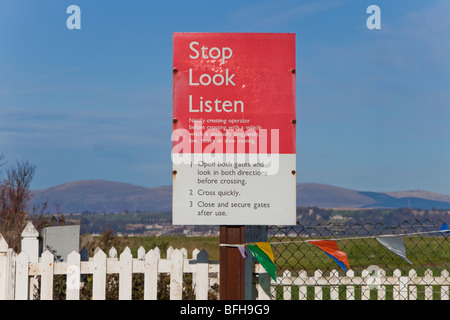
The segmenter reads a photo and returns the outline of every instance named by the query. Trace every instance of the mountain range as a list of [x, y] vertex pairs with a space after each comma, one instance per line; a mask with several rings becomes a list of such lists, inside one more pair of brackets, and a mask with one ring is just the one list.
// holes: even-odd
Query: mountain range
[[[170, 212], [172, 205], [172, 186], [165, 186], [149, 188], [126, 183], [101, 180], [81, 180], [66, 183], [41, 190], [34, 190], [30, 207], [47, 202], [48, 206], [47, 211], [54, 214], [58, 209], [60, 213], [78, 213], [87, 211], [94, 212], [121, 212], [125, 210], [132, 212], [139, 211], [162, 212]], [[422, 209], [450, 209], [450, 196], [421, 190], [390, 192], [381, 192], [359, 191], [330, 185], [314, 183], [297, 183], [297, 205], [304, 207], [335, 208], [397, 208], [408, 207]]]

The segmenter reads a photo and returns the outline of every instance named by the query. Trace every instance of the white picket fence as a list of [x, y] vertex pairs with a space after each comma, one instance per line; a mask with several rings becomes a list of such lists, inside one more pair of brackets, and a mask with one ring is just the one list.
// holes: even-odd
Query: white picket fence
[[[331, 300], [355, 300], [357, 295], [355, 291], [356, 286], [360, 292], [357, 296], [362, 300], [370, 300], [372, 291], [376, 291], [372, 296], [377, 300], [386, 300], [388, 291], [392, 291], [390, 295], [392, 300], [418, 300], [418, 286], [423, 286], [423, 300], [430, 300], [436, 299], [443, 300], [449, 300], [449, 294], [450, 278], [448, 269], [441, 271], [440, 275], [434, 276], [432, 270], [426, 270], [423, 276], [418, 276], [414, 269], [409, 270], [408, 275], [402, 275], [401, 270], [395, 270], [391, 276], [386, 276], [386, 271], [375, 266], [371, 266], [362, 271], [360, 276], [356, 276], [353, 270], [348, 270], [343, 277], [338, 270], [331, 270], [327, 277], [319, 269], [310, 277], [305, 270], [301, 270], [296, 276], [291, 276], [291, 272], [287, 270], [275, 282], [267, 274], [261, 273], [257, 287], [258, 293], [258, 299], [263, 300], [279, 299], [290, 300], [294, 297], [293, 291], [296, 290], [295, 295], [300, 300], [323, 300], [325, 296], [325, 287], [328, 291], [327, 298]], [[263, 272], [261, 265], [256, 265], [255, 273]], [[308, 297], [308, 286], [313, 292]], [[340, 286], [345, 292], [345, 296], [340, 290]]]
[[[206, 250], [194, 250], [189, 260], [186, 249], [168, 249], [166, 258], [162, 260], [160, 250], [156, 248], [146, 252], [143, 247], [139, 248], [136, 259], [132, 255], [131, 251], [128, 247], [118, 256], [117, 250], [112, 248], [106, 253], [97, 248], [93, 257], [83, 260], [78, 252], [69, 253], [66, 261], [56, 261], [53, 254], [47, 250], [39, 257], [36, 230], [29, 223], [22, 234], [22, 252], [17, 255], [8, 245], [0, 233], [0, 300], [28, 300], [38, 296], [42, 300], [53, 300], [54, 279], [56, 275], [66, 275], [66, 300], [79, 300], [82, 284], [80, 280], [82, 275], [92, 275], [92, 300], [102, 300], [106, 299], [107, 275], [118, 274], [118, 300], [132, 300], [133, 286], [133, 274], [139, 273], [144, 275], [143, 298], [147, 300], [158, 299], [158, 278], [161, 273], [170, 274], [170, 299], [175, 300], [183, 299], [183, 274], [192, 273], [192, 283], [196, 300], [207, 300], [212, 285], [219, 284], [219, 261], [211, 261]], [[367, 300], [374, 296], [371, 292], [376, 291], [376, 300], [386, 300], [388, 295], [395, 300], [414, 300], [419, 298], [418, 285], [422, 291], [421, 298], [428, 300], [436, 299], [449, 300], [450, 275], [447, 269], [434, 276], [431, 270], [426, 270], [423, 276], [418, 276], [415, 270], [411, 269], [407, 275], [396, 269], [391, 276], [376, 266], [371, 266], [357, 276], [352, 269], [342, 275], [342, 271], [333, 270], [325, 276], [319, 269], [309, 276], [303, 269], [294, 276], [289, 271], [285, 271], [274, 281], [261, 266], [248, 258], [246, 262], [246, 279], [252, 279], [253, 274], [253, 281], [246, 281], [246, 291], [251, 293], [245, 298], [260, 300], [281, 299], [290, 300], [294, 298], [301, 300], [313, 299], [318, 300], [328, 299], [335, 300], [343, 299], [350, 300], [358, 299]]]
[[106, 294], [106, 284], [107, 274], [119, 274], [118, 295], [119, 300], [132, 300], [132, 275], [138, 273], [144, 274], [144, 300], [156, 300], [158, 291], [158, 276], [161, 272], [170, 274], [170, 300], [181, 300], [183, 289], [183, 273], [192, 273], [196, 299], [201, 300], [207, 300], [210, 286], [218, 282], [218, 276], [211, 277], [211, 275], [218, 275], [219, 269], [219, 263], [209, 261], [209, 254], [204, 250], [193, 250], [192, 259], [187, 259], [187, 250], [169, 248], [166, 259], [161, 259], [160, 249], [156, 248], [145, 253], [143, 246], [139, 249], [137, 258], [133, 258], [131, 251], [128, 247], [118, 257], [115, 248], [109, 249], [109, 258], [102, 250], [97, 249], [94, 257], [86, 261], [80, 261], [80, 253], [74, 252], [69, 254], [66, 262], [54, 261], [54, 255], [47, 250], [42, 255], [39, 262], [35, 263], [29, 262], [28, 256], [22, 252], [16, 257], [15, 300], [30, 299], [29, 277], [40, 276], [40, 300], [53, 300], [53, 284], [55, 275], [67, 275], [66, 300], [80, 300], [80, 275], [91, 274], [93, 279], [92, 300], [105, 300]]
[[67, 257], [67, 261], [57, 261], [52, 252], [46, 251], [39, 257], [37, 231], [30, 222], [22, 233], [22, 252], [18, 255], [9, 247], [0, 233], [0, 300], [30, 300], [37, 297], [42, 300], [53, 300], [55, 276], [60, 275], [66, 275], [66, 300], [79, 300], [82, 286], [81, 275], [92, 275], [92, 300], [106, 300], [107, 274], [118, 274], [118, 300], [131, 300], [133, 289], [133, 274], [143, 273], [143, 299], [148, 300], [156, 300], [158, 296], [158, 279], [160, 274], [170, 274], [170, 300], [181, 300], [183, 293], [183, 274], [192, 274], [192, 286], [196, 300], [204, 300], [208, 299], [210, 288], [219, 283], [219, 261], [209, 261], [209, 254], [204, 250], [195, 249], [190, 260], [186, 249], [174, 249], [170, 247], [167, 251], [165, 260], [161, 258], [160, 248], [155, 248], [146, 252], [142, 245], [137, 252], [137, 258], [133, 258], [131, 251], [127, 246], [119, 256], [115, 248], [111, 248], [108, 252], [108, 257], [101, 249], [97, 248], [93, 257], [87, 259], [81, 259], [81, 255], [73, 250]]

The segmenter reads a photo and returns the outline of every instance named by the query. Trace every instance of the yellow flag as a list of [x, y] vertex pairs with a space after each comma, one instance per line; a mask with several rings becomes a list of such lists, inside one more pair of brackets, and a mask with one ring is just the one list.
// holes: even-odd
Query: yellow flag
[[271, 260], [274, 264], [274, 257], [271, 244], [268, 242], [256, 242], [252, 244], [254, 244], [258, 246]]

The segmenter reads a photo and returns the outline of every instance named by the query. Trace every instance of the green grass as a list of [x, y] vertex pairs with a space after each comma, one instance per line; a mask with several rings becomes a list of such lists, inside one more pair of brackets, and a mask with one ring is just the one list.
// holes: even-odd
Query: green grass
[[[407, 258], [413, 262], [412, 266], [382, 246], [374, 239], [370, 238], [362, 239], [342, 240], [338, 241], [339, 248], [346, 253], [352, 270], [357, 274], [370, 265], [376, 265], [385, 270], [388, 276], [392, 274], [395, 269], [400, 269], [405, 276], [410, 269], [415, 269], [419, 276], [423, 276], [425, 270], [431, 269], [436, 277], [442, 270], [450, 268], [450, 243], [448, 237], [404, 237]], [[167, 248], [171, 246], [176, 249], [186, 248], [188, 252], [188, 258], [191, 258], [192, 251], [196, 248], [200, 250], [205, 249], [209, 254], [211, 260], [219, 260], [219, 237], [198, 237], [176, 236], [142, 237], [114, 237], [107, 239], [100, 237], [96, 237], [92, 247], [99, 246], [107, 252], [111, 246], [115, 246], [119, 255], [127, 245], [136, 258], [138, 247], [143, 246], [147, 252], [157, 246], [161, 249], [162, 258], [166, 257]], [[300, 270], [305, 270], [311, 275], [315, 270], [319, 269], [323, 271], [325, 275], [332, 269], [337, 269], [342, 276], [344, 272], [335, 262], [319, 249], [309, 243], [299, 243], [305, 239], [294, 238], [290, 243], [274, 244], [273, 246], [278, 275], [282, 274], [283, 270], [291, 270], [294, 276]], [[417, 300], [425, 300], [425, 285], [417, 286]], [[339, 300], [345, 300], [347, 294], [345, 286], [338, 286], [339, 294]], [[299, 299], [298, 286], [290, 286], [293, 301]], [[323, 300], [330, 300], [330, 286], [323, 286]], [[386, 300], [393, 300], [393, 286], [386, 286]], [[362, 294], [360, 285], [355, 285], [354, 290], [355, 300], [360, 300]], [[314, 300], [314, 286], [307, 287], [307, 300]], [[440, 299], [440, 287], [436, 285], [433, 289], [433, 299]], [[282, 299], [284, 287], [276, 287], [276, 299]], [[377, 300], [377, 290], [370, 290], [370, 300]], [[280, 239], [270, 238], [270, 242], [276, 242]]]
[[[450, 243], [447, 238], [441, 237], [405, 237], [404, 240], [407, 258], [413, 263], [412, 266], [379, 244], [375, 239], [369, 238], [364, 239], [342, 240], [337, 242], [340, 250], [345, 252], [352, 270], [359, 271], [366, 268], [371, 265], [376, 265], [387, 270], [407, 270], [414, 268], [419, 274], [427, 269], [436, 270], [441, 270], [446, 267], [448, 268], [450, 261]], [[309, 243], [287, 243], [285, 244], [274, 244], [274, 250], [275, 260], [279, 269], [299, 270], [304, 269], [311, 272], [317, 269], [328, 270], [341, 268], [321, 250]], [[300, 239], [292, 239], [292, 241], [297, 241]]]
[[[347, 255], [351, 269], [358, 272], [373, 264], [388, 271], [399, 269], [406, 272], [412, 268], [421, 275], [427, 268], [437, 272], [449, 267], [450, 259], [450, 244], [449, 239], [441, 236], [433, 237], [416, 237], [404, 237], [407, 258], [413, 262], [412, 266], [379, 244], [375, 239], [369, 238], [362, 239], [342, 240], [337, 242], [340, 250], [344, 251]], [[208, 237], [166, 236], [150, 237], [139, 236], [135, 237], [115, 237], [108, 243], [101, 242], [101, 237], [95, 237], [95, 243], [91, 246], [99, 246], [104, 250], [108, 250], [111, 246], [115, 247], [120, 254], [127, 245], [131, 249], [133, 256], [137, 256], [137, 251], [140, 246], [144, 247], [147, 252], [155, 247], [159, 247], [164, 258], [169, 245], [176, 249], [187, 248], [189, 259], [194, 249], [205, 249], [209, 254], [211, 260], [219, 260], [219, 237]], [[272, 245], [278, 270], [304, 270], [311, 272], [317, 269], [323, 270], [340, 269], [338, 265], [321, 250], [309, 243], [295, 243], [304, 239], [294, 238], [288, 243]], [[280, 241], [272, 237], [269, 241], [273, 242]]]

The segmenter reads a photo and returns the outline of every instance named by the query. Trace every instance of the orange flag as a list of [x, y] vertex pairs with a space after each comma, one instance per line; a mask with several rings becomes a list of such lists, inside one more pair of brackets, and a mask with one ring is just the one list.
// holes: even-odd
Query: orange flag
[[347, 268], [350, 269], [349, 264], [346, 253], [342, 251], [340, 251], [337, 245], [337, 242], [333, 240], [311, 240], [310, 243], [316, 246], [322, 250], [330, 257], [335, 260], [338, 264], [340, 266], [347, 272]]

